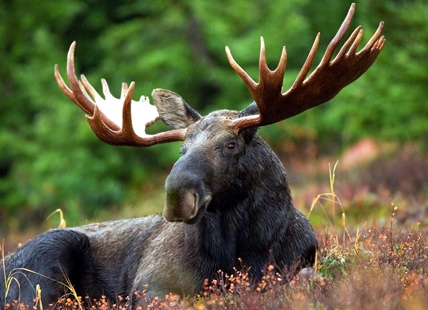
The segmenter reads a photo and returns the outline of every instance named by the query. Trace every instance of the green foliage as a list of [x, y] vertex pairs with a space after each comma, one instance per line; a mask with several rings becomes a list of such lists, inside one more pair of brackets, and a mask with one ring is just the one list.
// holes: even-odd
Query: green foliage
[[373, 67], [357, 81], [343, 90], [340, 95], [325, 106], [311, 111], [292, 121], [302, 123], [302, 117], [309, 123], [309, 127], [314, 126], [321, 142], [327, 145], [334, 140], [344, 146], [365, 136], [373, 136], [383, 140], [418, 141], [426, 144], [428, 140], [428, 123], [425, 119], [428, 115], [428, 108], [425, 103], [428, 94], [426, 86], [428, 81], [428, 73], [425, 69], [428, 65], [428, 49], [425, 43], [428, 39], [428, 32], [424, 26], [428, 12], [428, 5], [422, 1], [408, 2], [390, 2], [382, 4], [370, 1], [361, 6], [357, 3], [357, 17], [363, 17], [361, 22], [365, 30], [366, 39], [375, 29], [376, 21], [385, 20], [384, 34], [387, 39], [386, 46]]
[[[270, 1], [189, 1], [81, 1], [77, 0], [39, 1], [11, 0], [0, 2], [0, 94], [0, 222], [17, 214], [41, 214], [41, 218], [60, 207], [69, 217], [70, 224], [93, 214], [101, 208], [123, 205], [128, 196], [160, 171], [164, 172], [178, 157], [178, 143], [141, 150], [130, 148], [116, 148], [102, 143], [92, 134], [80, 111], [59, 91], [53, 77], [53, 64], [59, 63], [61, 71], [65, 71], [66, 52], [71, 42], [77, 40], [76, 60], [78, 73], [84, 73], [95, 87], [100, 90], [99, 78], [104, 77], [109, 81], [113, 94], [118, 95], [121, 82], [137, 81], [136, 94], [149, 95], [154, 88], [161, 87], [176, 91], [203, 114], [220, 108], [242, 109], [252, 101], [245, 86], [228, 64], [223, 47], [228, 45], [236, 59], [253, 78], [257, 78], [259, 37], [264, 36], [267, 48], [267, 61], [272, 68], [276, 67], [283, 44], [287, 44], [288, 58], [284, 88], [290, 87], [303, 62], [317, 32], [322, 32], [318, 60], [345, 15], [350, 4], [339, 1], [327, 4], [314, 0]], [[373, 68], [330, 103], [262, 131], [274, 143], [284, 139], [314, 139], [331, 151], [367, 135], [374, 135], [380, 139], [427, 141], [428, 123], [426, 119], [428, 108], [425, 103], [428, 93], [427, 50], [428, 30], [425, 26], [428, 7], [424, 1], [390, 1], [385, 3], [363, 0], [357, 2], [357, 12], [353, 25], [363, 24], [366, 40], [374, 32], [380, 19], [385, 21], [386, 46]]]

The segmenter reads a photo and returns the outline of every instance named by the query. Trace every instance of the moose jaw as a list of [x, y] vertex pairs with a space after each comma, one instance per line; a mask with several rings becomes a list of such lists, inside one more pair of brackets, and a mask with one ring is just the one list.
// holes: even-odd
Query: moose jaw
[[[301, 268], [313, 265], [316, 251], [316, 239], [309, 220], [293, 206], [285, 169], [271, 149], [257, 134], [257, 128], [284, 120], [332, 99], [342, 88], [356, 80], [373, 64], [385, 43], [382, 23], [363, 49], [356, 51], [363, 34], [361, 27], [356, 28], [333, 59], [333, 54], [348, 30], [355, 10], [353, 3], [348, 14], [315, 70], [307, 77], [319, 43], [319, 33], [306, 60], [292, 87], [282, 94], [282, 87], [287, 55], [284, 46], [278, 67], [272, 71], [267, 67], [264, 43], [262, 38], [259, 65], [259, 83], [254, 82], [235, 61], [226, 46], [226, 53], [232, 67], [246, 84], [255, 102], [240, 112], [227, 110], [215, 111], [203, 117], [189, 106], [180, 96], [169, 90], [155, 89], [152, 94], [155, 107], [144, 96], [138, 101], [132, 100], [135, 83], [123, 84], [120, 99], [114, 98], [109, 91], [106, 81], [102, 80], [104, 100], [82, 75], [80, 82], [75, 75], [74, 62], [75, 42], [70, 47], [67, 64], [68, 89], [55, 65], [55, 76], [59, 86], [65, 95], [85, 112], [89, 124], [98, 138], [109, 144], [145, 147], [160, 143], [183, 141], [180, 158], [174, 165], [165, 183], [166, 200], [162, 216], [157, 215], [141, 218], [98, 223], [72, 228], [51, 230], [35, 237], [6, 257], [0, 266], [1, 274], [9, 275], [15, 271], [15, 279], [6, 290], [4, 281], [0, 281], [0, 306], [17, 299], [31, 305], [36, 294], [34, 288], [38, 283], [43, 291], [43, 304], [53, 303], [67, 291], [63, 284], [69, 280], [79, 295], [97, 299], [103, 295], [114, 301], [120, 296], [129, 296], [134, 307], [145, 302], [132, 297], [135, 291], [146, 289], [148, 298], [162, 297], [171, 292], [183, 295], [199, 293], [205, 279], [212, 280], [218, 270], [231, 274], [235, 268], [243, 265], [251, 267], [249, 274], [253, 284], [260, 280], [268, 264], [273, 263], [281, 274], [294, 273]], [[160, 119], [169, 127], [169, 131], [151, 135], [145, 133], [145, 128]]]

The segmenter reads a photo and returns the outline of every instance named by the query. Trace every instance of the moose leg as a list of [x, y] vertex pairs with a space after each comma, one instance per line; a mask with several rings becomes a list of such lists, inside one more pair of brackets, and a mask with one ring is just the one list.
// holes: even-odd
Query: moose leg
[[[26, 304], [32, 304], [36, 295], [36, 285], [40, 286], [43, 305], [47, 305], [56, 302], [58, 298], [69, 292], [71, 285], [81, 297], [87, 295], [97, 297], [101, 294], [97, 291], [96, 278], [94, 274], [93, 261], [89, 240], [85, 234], [68, 229], [55, 229], [44, 233], [27, 242], [5, 258], [4, 265], [0, 264], [1, 278], [6, 277], [0, 283], [0, 308], [7, 302], [17, 300]], [[6, 283], [10, 283], [8, 291], [6, 293]], [[92, 288], [88, 292], [86, 288]], [[2, 271], [5, 266], [5, 272]]]

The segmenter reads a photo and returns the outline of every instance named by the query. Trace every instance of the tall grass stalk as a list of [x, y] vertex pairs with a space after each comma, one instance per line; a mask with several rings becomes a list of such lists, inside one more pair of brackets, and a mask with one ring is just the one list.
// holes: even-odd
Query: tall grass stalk
[[[352, 243], [352, 239], [350, 234], [346, 226], [346, 214], [343, 207], [342, 203], [340, 199], [336, 194], [334, 189], [336, 170], [338, 166], [339, 161], [336, 162], [332, 169], [330, 164], [328, 164], [329, 170], [329, 182], [330, 192], [324, 193], [318, 195], [314, 198], [307, 216], [309, 218], [316, 205], [320, 206], [330, 224], [335, 228], [337, 228], [336, 215], [336, 204], [340, 207], [342, 212], [341, 217], [341, 227], [343, 231], [342, 241], [345, 242], [346, 238]], [[331, 203], [332, 215], [333, 223], [328, 213], [321, 202], [323, 199]], [[357, 236], [354, 243], [355, 245], [359, 239], [359, 228], [357, 231]]]
[[57, 209], [51, 213], [46, 219], [47, 220], [56, 213], [59, 213], [60, 215], [60, 222], [58, 228], [65, 228], [66, 226], [66, 221], [64, 217], [64, 215], [62, 209]]

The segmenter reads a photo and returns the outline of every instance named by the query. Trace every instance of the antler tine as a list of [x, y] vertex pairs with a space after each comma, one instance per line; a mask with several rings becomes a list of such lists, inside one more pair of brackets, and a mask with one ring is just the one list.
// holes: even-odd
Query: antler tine
[[73, 93], [68, 87], [65, 83], [62, 77], [59, 72], [58, 66], [59, 65], [55, 64], [54, 71], [55, 77], [58, 85], [63, 93], [72, 101], [78, 106], [85, 112], [91, 114], [92, 112], [88, 110], [83, 106], [80, 103], [75, 97]]
[[95, 102], [96, 102], [103, 99], [101, 97], [100, 95], [95, 89], [88, 81], [84, 75], [82, 73], [81, 76], [81, 82], [84, 87], [83, 86], [82, 90], [87, 90], [92, 97], [94, 98]]
[[232, 55], [228, 46], [225, 47], [227, 57], [231, 66], [238, 74], [248, 87], [249, 88], [253, 88], [257, 86], [257, 84], [242, 68], [234, 59]]
[[[101, 80], [103, 91], [103, 93], [106, 98], [106, 99], [111, 98], [113, 98], [113, 96], [110, 91], [107, 81], [104, 78], [102, 79]], [[129, 92], [129, 89], [128, 90]]]
[[76, 42], [74, 41], [71, 45], [67, 57], [67, 77], [72, 91], [78, 103], [79, 107], [81, 107], [84, 112], [91, 114], [94, 112], [95, 103], [83, 93], [80, 87], [79, 82], [76, 76], [75, 71], [74, 51], [75, 51]]
[[125, 94], [124, 103], [122, 113], [122, 130], [125, 136], [133, 136], [135, 135], [132, 124], [132, 115], [131, 110], [132, 96], [134, 92], [135, 84], [135, 82], [131, 82], [131, 83]]
[[[75, 72], [74, 58], [75, 42], [73, 42], [70, 47], [67, 58], [67, 76], [70, 84], [70, 88], [67, 87], [59, 72], [57, 64], [55, 67], [55, 75], [58, 85], [65, 95], [89, 115], [85, 117], [98, 138], [107, 143], [115, 145], [142, 146], [150, 146], [156, 144], [183, 140], [185, 135], [186, 129], [178, 129], [160, 133], [153, 135], [147, 135], [144, 130], [156, 121], [159, 117], [156, 107], [150, 104], [147, 97], [142, 96], [139, 102], [132, 101], [133, 94], [135, 87], [134, 81], [129, 86], [125, 83], [122, 84], [121, 94], [120, 99], [115, 98], [110, 91], [107, 82], [103, 79], [101, 80], [105, 99], [103, 99], [82, 74], [80, 82], [77, 78]], [[134, 106], [139, 113], [138, 118], [132, 114]], [[90, 95], [94, 98], [95, 102], [91, 99]], [[136, 124], [135, 129], [132, 123]]]
[[[270, 70], [267, 64], [266, 57], [265, 46], [263, 37], [261, 37], [260, 59], [259, 62], [259, 82], [255, 88], [250, 89], [251, 92], [255, 100], [259, 110], [261, 117], [261, 121], [268, 114], [264, 113], [268, 110], [268, 106], [271, 101], [277, 99], [276, 96], [282, 92], [282, 87], [284, 75], [286, 67], [286, 63], [287, 55], [285, 45], [283, 48], [279, 63], [275, 70]], [[271, 96], [267, 96], [267, 94], [272, 94]]]
[[386, 40], [383, 36], [381, 36], [384, 26], [384, 21], [380, 22], [378, 27], [375, 33], [363, 49], [359, 52], [356, 54], [358, 55], [369, 52], [370, 49], [371, 51], [374, 47], [376, 48], [380, 51], [383, 47]]
[[284, 50], [278, 68], [274, 71], [270, 71], [266, 64], [264, 42], [261, 42], [261, 52], [259, 68], [260, 76], [260, 83], [255, 83], [233, 59], [228, 48], [226, 49], [229, 60], [233, 68], [241, 77], [248, 87], [259, 109], [259, 115], [246, 116], [233, 121], [232, 126], [239, 131], [248, 127], [268, 125], [291, 117], [311, 108], [328, 101], [338, 94], [340, 90], [360, 77], [374, 62], [385, 44], [385, 38], [381, 36], [383, 28], [383, 21], [379, 25], [378, 29], [363, 49], [356, 53], [357, 48], [362, 39], [363, 31], [360, 26], [354, 30], [337, 55], [334, 60], [330, 60], [349, 28], [355, 12], [355, 4], [352, 4], [347, 15], [336, 34], [331, 41], [324, 54], [320, 63], [310, 75], [306, 77], [312, 65], [318, 47], [320, 34], [316, 36], [314, 43], [304, 64], [291, 88], [283, 94], [281, 90], [285, 68], [286, 55]]
[[310, 69], [313, 63], [319, 44], [320, 37], [320, 33], [318, 33], [315, 39], [311, 49], [305, 62], [296, 79], [289, 91], [291, 91], [297, 88], [302, 85], [302, 84], [305, 80]]
[[346, 41], [342, 47], [333, 61], [334, 62], [338, 61], [346, 55], [346, 54], [350, 54], [352, 47], [348, 52], [348, 48], [352, 45], [353, 47], [354, 45], [356, 50], [358, 43], [359, 45], [360, 40], [354, 40], [358, 36], [360, 36], [360, 39], [362, 38], [362, 33], [361, 26], [358, 26], [352, 33], [348, 40]]
[[[231, 66], [235, 71], [241, 78], [247, 86], [251, 93], [254, 99], [254, 95], [252, 90], [256, 88], [258, 84], [250, 77], [234, 59], [228, 46], [225, 47], [227, 57], [229, 62]], [[244, 128], [255, 126], [260, 123], [260, 114], [254, 115], [243, 118], [237, 119], [241, 120], [242, 124], [240, 123], [236, 124], [232, 123], [232, 126], [235, 126], [238, 131], [241, 127]], [[236, 120], [235, 123], [238, 121]]]
[[128, 90], [128, 86], [127, 83], [123, 82], [122, 85], [121, 93], [121, 97], [119, 98], [123, 98], [125, 97]]
[[333, 54], [335, 50], [342, 40], [350, 26], [355, 12], [355, 3], [352, 3], [348, 12], [338, 31], [327, 47], [326, 51], [320, 63], [320, 66], [327, 65], [331, 59]]

